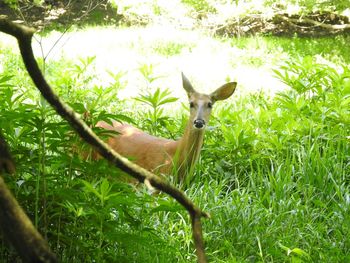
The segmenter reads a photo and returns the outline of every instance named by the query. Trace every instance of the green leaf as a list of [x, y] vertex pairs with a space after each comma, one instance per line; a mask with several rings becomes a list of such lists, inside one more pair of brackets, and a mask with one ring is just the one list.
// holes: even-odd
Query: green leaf
[[96, 190], [92, 184], [84, 180], [81, 180], [81, 182], [82, 182], [84, 186], [84, 190], [85, 192], [94, 194], [96, 196], [101, 200], [102, 200], [102, 197], [100, 193]]
[[103, 178], [101, 183], [100, 184], [100, 191], [101, 197], [103, 198], [103, 202], [104, 201], [109, 198], [107, 197], [111, 189], [111, 187], [107, 179], [105, 178]]
[[303, 250], [299, 248], [295, 248], [291, 250], [290, 253], [291, 255], [292, 253], [297, 255], [301, 257], [310, 258], [310, 255]]
[[1, 77], [0, 78], [0, 87], [15, 87], [12, 84], [6, 83], [14, 77], [14, 75], [5, 75]]

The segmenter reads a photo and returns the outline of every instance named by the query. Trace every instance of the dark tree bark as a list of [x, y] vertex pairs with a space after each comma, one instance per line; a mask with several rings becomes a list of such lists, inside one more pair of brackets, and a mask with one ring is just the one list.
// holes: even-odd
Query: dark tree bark
[[0, 130], [0, 172], [10, 173], [9, 174], [16, 172], [15, 171], [15, 166], [12, 158], [10, 153], [6, 142]]

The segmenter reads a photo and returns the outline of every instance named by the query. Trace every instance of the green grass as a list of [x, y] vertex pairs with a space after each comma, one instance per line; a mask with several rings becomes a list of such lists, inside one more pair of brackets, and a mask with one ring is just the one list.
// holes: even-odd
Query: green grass
[[267, 63], [280, 64], [284, 60], [293, 59], [306, 56], [316, 56], [332, 63], [341, 64], [343, 63], [348, 64], [350, 63], [350, 56], [347, 50], [347, 44], [350, 38], [347, 34], [346, 36], [334, 36], [318, 38], [300, 38], [296, 37], [292, 38], [269, 36], [258, 36], [242, 38], [233, 38], [229, 40], [232, 47], [245, 50], [244, 56], [246, 64], [251, 65], [261, 66]]
[[[350, 84], [349, 59], [345, 50], [348, 37], [317, 39], [290, 39], [267, 37], [221, 40], [243, 51], [232, 58], [232, 65], [243, 61], [254, 68], [269, 63], [276, 69], [275, 74], [290, 88], [271, 97], [263, 93], [237, 96], [229, 103], [217, 104], [210, 124], [214, 128], [207, 131], [204, 146], [195, 176], [186, 192], [199, 206], [210, 213], [213, 218], [203, 221], [208, 258], [213, 262], [350, 262], [350, 179], [350, 148], [349, 144], [350, 124]], [[0, 101], [0, 126], [9, 143], [17, 165], [16, 176], [5, 178], [21, 204], [43, 234], [47, 237], [51, 247], [63, 262], [195, 262], [195, 257], [187, 213], [166, 195], [151, 196], [142, 188], [138, 191], [118, 180], [124, 176], [120, 171], [110, 168], [104, 161], [86, 162], [70, 155], [72, 144], [80, 145], [80, 139], [72, 135], [69, 128], [41, 98], [29, 79], [18, 57], [3, 46], [1, 50]], [[59, 59], [46, 64], [47, 77], [59, 94], [75, 108], [92, 125], [98, 120], [112, 118], [132, 122], [146, 130], [165, 137], [179, 137], [187, 114], [182, 108], [174, 112], [161, 108], [167, 106], [174, 108], [176, 103], [156, 71], [153, 61], [140, 65], [136, 71], [147, 87], [139, 101], [117, 99], [125, 86], [123, 79], [129, 72], [114, 74], [111, 82], [99, 82], [95, 67], [97, 57], [90, 56], [80, 60]], [[164, 46], [147, 49], [143, 51], [171, 58], [180, 56], [182, 49], [189, 45], [178, 42], [164, 42]], [[14, 260], [14, 253], [1, 244], [0, 257], [6, 261]], [[161, 100], [166, 103], [154, 102], [157, 88]], [[201, 77], [205, 83], [208, 77], [204, 73]], [[257, 50], [260, 56], [253, 56]]]

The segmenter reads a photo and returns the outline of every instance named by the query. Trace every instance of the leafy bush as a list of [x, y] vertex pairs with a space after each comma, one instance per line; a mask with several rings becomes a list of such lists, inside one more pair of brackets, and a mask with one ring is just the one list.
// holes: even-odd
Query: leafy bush
[[[158, 257], [162, 261], [175, 249], [156, 233], [156, 229], [150, 221], [141, 219], [159, 211], [175, 208], [167, 199], [161, 198], [162, 208], [153, 212], [149, 207], [157, 208], [157, 201], [150, 204], [150, 198], [147, 193], [135, 192], [133, 188], [119, 181], [128, 180], [126, 176], [103, 161], [95, 162], [87, 162], [72, 153], [79, 150], [82, 140], [73, 135], [66, 122], [57, 117], [54, 111], [41, 97], [27, 77], [20, 73], [16, 77], [3, 72], [0, 78], [0, 126], [11, 148], [17, 164], [17, 175], [7, 181], [17, 198], [41, 233], [49, 239], [50, 245], [63, 262], [73, 261], [78, 262], [94, 261], [103, 262], [111, 261], [118, 262], [142, 261], [148, 258]], [[88, 58], [76, 64], [65, 63], [65, 67], [60, 66], [62, 62], [54, 63], [46, 71], [53, 86], [58, 87], [57, 92], [91, 125], [102, 119], [114, 119], [132, 122], [131, 118], [121, 114], [108, 114], [103, 110], [106, 105], [115, 105], [118, 101], [115, 101], [118, 84], [114, 83], [110, 87], [102, 88], [92, 83], [93, 75], [89, 75], [88, 67], [92, 67], [93, 58]], [[8, 61], [5, 72], [14, 72], [19, 64]], [[1, 247], [2, 258], [10, 260], [13, 256]], [[124, 106], [119, 100], [119, 113]], [[83, 145], [81, 150], [88, 152], [88, 148]], [[20, 66], [20, 72], [25, 73], [24, 69]], [[97, 133], [103, 134], [99, 129]]]

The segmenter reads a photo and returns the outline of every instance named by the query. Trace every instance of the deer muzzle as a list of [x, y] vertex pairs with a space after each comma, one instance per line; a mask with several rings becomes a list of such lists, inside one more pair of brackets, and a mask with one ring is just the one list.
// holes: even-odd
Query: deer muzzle
[[194, 127], [197, 129], [203, 129], [205, 126], [206, 125], [204, 120], [202, 119], [196, 119], [194, 122]]

